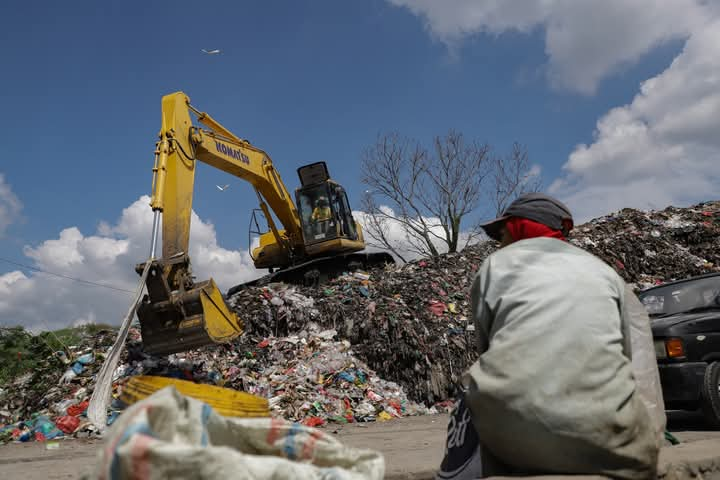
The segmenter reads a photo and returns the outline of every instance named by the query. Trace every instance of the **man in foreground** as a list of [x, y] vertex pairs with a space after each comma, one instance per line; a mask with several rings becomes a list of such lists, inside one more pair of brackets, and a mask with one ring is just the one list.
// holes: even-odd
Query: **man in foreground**
[[468, 371], [463, 382], [467, 388], [457, 405], [450, 422], [445, 456], [438, 479], [465, 479], [518, 474], [597, 474], [624, 479], [655, 478], [659, 444], [651, 419], [639, 395], [632, 372], [629, 317], [625, 312], [628, 292], [622, 279], [600, 259], [564, 241], [574, 223], [567, 207], [552, 197], [535, 193], [521, 196], [497, 219], [483, 226], [488, 235], [501, 243], [501, 249], [489, 256], [481, 266], [471, 291], [472, 309], [480, 358]]

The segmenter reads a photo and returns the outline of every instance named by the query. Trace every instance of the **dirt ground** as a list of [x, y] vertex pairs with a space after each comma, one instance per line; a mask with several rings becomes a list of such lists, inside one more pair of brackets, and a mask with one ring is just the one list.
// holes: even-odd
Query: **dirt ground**
[[[382, 423], [358, 424], [347, 425], [340, 428], [332, 427], [324, 428], [325, 432], [336, 435], [346, 444], [357, 447], [375, 449], [384, 453], [386, 461], [386, 476], [393, 479], [412, 478], [431, 478], [435, 469], [439, 466], [443, 452], [448, 418], [446, 414], [433, 416], [409, 417]], [[83, 472], [89, 471], [94, 463], [96, 452], [102, 445], [102, 440], [59, 440], [59, 449], [47, 450], [44, 443], [25, 443], [0, 446], [0, 477], [4, 479], [16, 479], [29, 480], [78, 478]], [[670, 414], [669, 429], [684, 443], [684, 450], [671, 451], [668, 455], [689, 456], [708, 448], [717, 448], [717, 445], [704, 445], [708, 441], [720, 441], [720, 432], [706, 430], [702, 420], [692, 414]]]
[[[420, 417], [409, 417], [381, 423], [353, 424], [338, 428], [333, 426], [323, 429], [326, 433], [335, 434], [346, 444], [362, 448], [370, 448], [384, 452], [386, 459], [386, 471], [388, 476], [398, 478], [415, 478], [418, 472], [431, 472], [439, 465], [443, 451], [448, 418], [446, 414]], [[92, 468], [97, 450], [103, 445], [101, 440], [71, 439], [73, 440], [59, 440], [59, 449], [47, 450], [45, 444], [36, 442], [11, 444], [0, 447], [0, 478], [7, 479], [37, 480], [48, 479], [75, 479]]]

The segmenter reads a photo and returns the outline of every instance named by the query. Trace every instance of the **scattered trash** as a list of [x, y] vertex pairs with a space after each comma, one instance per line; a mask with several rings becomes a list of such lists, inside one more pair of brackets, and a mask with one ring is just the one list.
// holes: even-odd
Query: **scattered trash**
[[86, 412], [89, 402], [87, 400], [80, 403], [71, 405], [67, 407], [66, 411], [68, 416], [78, 416]]
[[[112, 402], [108, 410], [107, 425], [122, 420], [121, 411], [127, 407], [122, 394], [133, 377], [149, 375], [232, 389], [263, 397], [274, 416], [318, 426], [333, 423], [388, 421], [394, 417], [450, 411], [457, 388], [457, 376], [475, 360], [475, 327], [470, 319], [469, 289], [476, 272], [483, 260], [496, 248], [495, 242], [468, 246], [463, 252], [365, 272], [347, 273], [317, 288], [276, 284], [246, 288], [227, 300], [244, 320], [246, 333], [232, 342], [161, 357], [143, 354], [139, 326], [131, 326], [117, 367], [112, 374]], [[602, 258], [637, 290], [665, 282], [720, 270], [720, 202], [709, 202], [691, 207], [644, 212], [626, 209], [576, 227], [568, 240]], [[31, 371], [23, 372], [0, 384], [0, 442], [47, 440], [61, 436], [95, 436], [86, 419], [87, 402], [95, 388], [95, 380], [117, 332], [101, 329], [62, 349], [48, 347]]]
[[66, 434], [72, 434], [77, 430], [80, 425], [80, 419], [77, 417], [71, 416], [64, 416], [56, 418], [56, 424], [57, 428]]

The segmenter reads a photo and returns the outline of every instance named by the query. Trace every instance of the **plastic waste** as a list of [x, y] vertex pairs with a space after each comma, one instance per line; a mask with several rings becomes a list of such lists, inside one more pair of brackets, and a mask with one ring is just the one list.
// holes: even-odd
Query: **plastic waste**
[[56, 418], [56, 427], [66, 434], [71, 434], [76, 431], [80, 424], [80, 419], [77, 417], [68, 415]]
[[69, 368], [60, 379], [60, 384], [67, 384], [71, 382], [76, 376], [77, 378], [77, 373], [71, 368]]
[[120, 412], [116, 411], [112, 411], [108, 417], [107, 421], [107, 425], [110, 426], [111, 425], [116, 421], [120, 414]]
[[429, 304], [429, 309], [434, 315], [439, 316], [443, 316], [443, 315], [446, 310], [446, 305], [442, 302], [432, 300]]
[[85, 413], [89, 404], [87, 400], [80, 403], [72, 405], [67, 408], [67, 415], [72, 416], [77, 416]]
[[87, 353], [77, 358], [76, 361], [77, 362], [83, 365], [87, 365], [93, 363], [94, 361], [94, 355], [91, 353]]
[[41, 434], [43, 438], [49, 440], [58, 437], [63, 436], [63, 432], [57, 428], [55, 423], [54, 423], [46, 416], [38, 416], [33, 422], [32, 432], [37, 434]]
[[64, 364], [68, 364], [70, 363], [70, 359], [68, 357], [65, 351], [57, 351], [56, 354], [57, 358], [61, 360]]
[[75, 403], [75, 400], [71, 399], [66, 399], [54, 404], [53, 404], [51, 409], [57, 414], [62, 416], [67, 414], [67, 408]]
[[377, 417], [378, 421], [387, 421], [392, 419], [393, 417], [392, 415], [385, 411], [383, 411], [379, 413]]
[[363, 280], [369, 280], [370, 278], [370, 274], [366, 272], [359, 271], [355, 271], [352, 276], [358, 279]]
[[366, 395], [370, 400], [378, 402], [383, 400], [383, 397], [379, 395], [371, 390], [368, 389], [366, 392]]
[[315, 427], [323, 425], [325, 422], [322, 418], [315, 416], [311, 416], [304, 420], [303, 424], [310, 427]]

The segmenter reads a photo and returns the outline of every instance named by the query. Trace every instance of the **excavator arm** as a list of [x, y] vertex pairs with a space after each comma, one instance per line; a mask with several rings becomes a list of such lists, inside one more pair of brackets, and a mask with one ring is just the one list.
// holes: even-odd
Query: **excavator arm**
[[[273, 255], [277, 264], [287, 264], [294, 255], [304, 255], [304, 245], [298, 213], [290, 195], [266, 153], [234, 135], [206, 114], [193, 109], [186, 94], [178, 92], [163, 97], [161, 129], [155, 153], [151, 206], [154, 211], [162, 215], [162, 255], [160, 259], [152, 259], [146, 284], [148, 292], [138, 309], [145, 349], [148, 353], [163, 354], [186, 350], [207, 344], [227, 341], [242, 333], [242, 322], [227, 306], [213, 279], [198, 283], [194, 283], [188, 250], [196, 161], [201, 161], [253, 184], [275, 240]], [[208, 128], [204, 130], [193, 125], [191, 114], [197, 115], [197, 120]], [[270, 211], [275, 213], [283, 228], [276, 226]], [[141, 271], [144, 265], [139, 265], [136, 270]]]
[[[286, 250], [286, 255], [300, 254], [304, 246], [299, 217], [291, 196], [269, 157], [264, 151], [237, 137], [205, 113], [197, 111], [190, 105], [189, 98], [180, 91], [163, 97], [162, 104], [162, 124], [158, 146], [151, 204], [152, 209], [163, 211], [163, 258], [169, 258], [181, 252], [187, 252], [192, 204], [195, 167], [195, 159], [246, 181], [253, 185], [260, 198], [260, 204], [278, 244]], [[193, 126], [190, 118], [191, 112], [197, 114], [197, 120], [211, 130], [205, 130]], [[273, 211], [285, 230], [278, 229], [269, 212]]]

